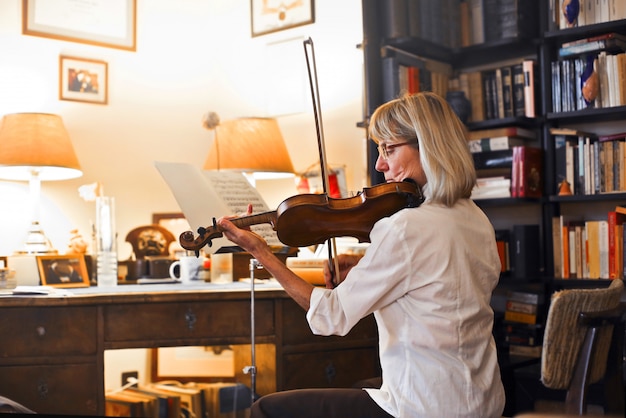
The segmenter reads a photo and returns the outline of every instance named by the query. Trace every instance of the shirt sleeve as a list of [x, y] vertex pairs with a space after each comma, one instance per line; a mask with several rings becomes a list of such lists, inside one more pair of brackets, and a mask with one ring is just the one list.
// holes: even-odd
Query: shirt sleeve
[[384, 218], [376, 223], [370, 234], [372, 243], [367, 249], [365, 255], [349, 273], [344, 281], [336, 289], [315, 288], [311, 296], [307, 319], [312, 332], [319, 335], [346, 335], [362, 318], [396, 300], [408, 291], [410, 282], [407, 278], [410, 271], [410, 263], [397, 261], [407, 260], [408, 254], [403, 234], [403, 227], [398, 225], [392, 218]]

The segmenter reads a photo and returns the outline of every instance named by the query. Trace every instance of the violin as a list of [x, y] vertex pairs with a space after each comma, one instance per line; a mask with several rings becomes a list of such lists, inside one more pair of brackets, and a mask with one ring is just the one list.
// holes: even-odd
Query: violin
[[[232, 218], [231, 222], [240, 228], [258, 224], [269, 223], [275, 231], [280, 241], [287, 246], [298, 247], [320, 244], [333, 237], [351, 236], [362, 242], [369, 242], [369, 235], [375, 223], [384, 217], [388, 217], [402, 209], [419, 206], [424, 201], [419, 187], [412, 181], [386, 183], [366, 188], [354, 197], [337, 199], [324, 194], [303, 194], [290, 197], [285, 200], [273, 211]], [[213, 217], [213, 225], [199, 228], [197, 237], [190, 231], [183, 232], [178, 240], [184, 249], [198, 252], [206, 245], [212, 246], [212, 240], [223, 236], [222, 231]]]

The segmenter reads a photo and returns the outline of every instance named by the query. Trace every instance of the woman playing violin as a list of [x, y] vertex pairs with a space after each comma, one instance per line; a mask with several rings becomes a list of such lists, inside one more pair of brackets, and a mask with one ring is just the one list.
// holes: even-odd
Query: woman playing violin
[[493, 314], [489, 300], [499, 278], [500, 266], [493, 228], [486, 216], [470, 199], [476, 176], [463, 125], [444, 100], [431, 92], [402, 96], [379, 107], [371, 117], [369, 136], [378, 144], [379, 154], [375, 168], [383, 173], [387, 182], [411, 179], [421, 187], [425, 200], [419, 207], [403, 209], [375, 223], [370, 235], [371, 243], [362, 258], [339, 256], [339, 276], [333, 278], [329, 269], [325, 270], [326, 288], [314, 287], [296, 275], [274, 256], [267, 244], [257, 234], [238, 228], [225, 217], [217, 221], [226, 237], [252, 254], [281, 284], [289, 295], [306, 310], [306, 317], [313, 333], [321, 335], [345, 335], [365, 316], [374, 313], [379, 332], [379, 353], [382, 370], [382, 385], [378, 387], [330, 389], [307, 389], [279, 392], [262, 397], [252, 406], [252, 417], [499, 417], [503, 411], [505, 398], [497, 361], [496, 346], [492, 336]]

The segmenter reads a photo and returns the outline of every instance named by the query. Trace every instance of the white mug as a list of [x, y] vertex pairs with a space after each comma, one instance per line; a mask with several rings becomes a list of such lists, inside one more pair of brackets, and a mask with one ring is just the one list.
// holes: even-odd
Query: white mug
[[[169, 274], [172, 279], [179, 279], [183, 283], [190, 283], [194, 281], [200, 280], [200, 272], [203, 266], [203, 260], [201, 257], [191, 256], [182, 256], [179, 260], [172, 263], [169, 268]], [[175, 270], [177, 266], [179, 271], [178, 277]]]

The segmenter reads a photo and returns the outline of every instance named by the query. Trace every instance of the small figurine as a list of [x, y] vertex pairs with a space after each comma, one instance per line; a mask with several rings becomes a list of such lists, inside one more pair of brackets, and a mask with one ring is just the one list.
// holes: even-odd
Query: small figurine
[[568, 183], [565, 179], [560, 183], [559, 187], [559, 191], [558, 195], [561, 196], [568, 196], [572, 195], [572, 191], [569, 182]]

